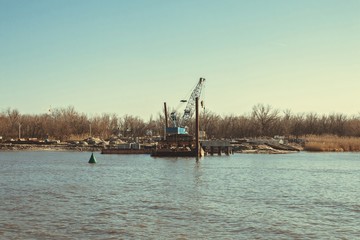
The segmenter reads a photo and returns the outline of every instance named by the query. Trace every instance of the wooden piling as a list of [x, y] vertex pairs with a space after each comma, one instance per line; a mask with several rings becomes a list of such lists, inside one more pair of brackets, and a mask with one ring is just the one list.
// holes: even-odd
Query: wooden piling
[[164, 103], [164, 107], [165, 121], [165, 127], [168, 128], [168, 121], [167, 106], [165, 101]]
[[214, 147], [212, 145], [210, 148], [210, 155], [213, 156], [214, 154]]
[[196, 141], [196, 149], [197, 161], [199, 157], [201, 157], [200, 145], [199, 136], [199, 99], [200, 98], [196, 97], [196, 129], [195, 133], [197, 134], [195, 135]]
[[230, 154], [230, 147], [226, 147], [225, 153], [228, 157]]

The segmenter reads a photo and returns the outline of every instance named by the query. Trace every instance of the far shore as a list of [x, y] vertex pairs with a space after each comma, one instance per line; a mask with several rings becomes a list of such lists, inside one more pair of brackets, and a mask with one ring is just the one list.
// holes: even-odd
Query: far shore
[[96, 146], [75, 146], [64, 144], [41, 145], [33, 144], [0, 144], [0, 151], [60, 151], [58, 152], [65, 151], [75, 151], [80, 152], [85, 151], [90, 152], [101, 151], [102, 147]]
[[[29, 151], [43, 151], [66, 152], [100, 152], [104, 147], [94, 146], [75, 146], [63, 144], [49, 145], [20, 144], [0, 144], [0, 152], [6, 152]], [[347, 151], [336, 149], [328, 149], [328, 151], [320, 150], [316, 149], [316, 150], [299, 149], [299, 151], [293, 151], [274, 149], [269, 147], [259, 146], [253, 149], [234, 151], [233, 154], [287, 154], [299, 152], [356, 152], [360, 151]]]
[[[318, 135], [309, 135], [298, 138], [292, 138], [298, 141], [285, 141], [283, 143], [271, 138], [245, 139], [231, 142], [233, 153], [253, 154], [282, 154], [293, 153], [302, 151], [309, 152], [360, 152], [360, 137], [340, 137], [332, 135], [316, 136]], [[31, 143], [17, 143], [15, 142], [11, 143], [7, 142], [0, 143], [0, 151], [59, 151], [96, 152], [100, 152], [103, 148], [114, 147], [116, 148], [116, 145], [102, 144], [89, 144], [83, 141], [79, 143], [75, 141], [70, 143], [66, 142], [38, 143], [35, 144]]]

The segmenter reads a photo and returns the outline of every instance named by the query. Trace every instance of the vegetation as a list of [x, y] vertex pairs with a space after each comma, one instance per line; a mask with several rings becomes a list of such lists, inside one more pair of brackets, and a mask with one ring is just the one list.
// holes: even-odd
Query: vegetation
[[354, 137], [340, 137], [332, 135], [327, 135], [329, 136], [310, 136], [306, 138], [307, 142], [305, 144], [304, 150], [309, 151], [315, 151], [322, 152], [327, 151], [325, 152], [332, 151], [338, 152], [349, 151], [360, 151], [360, 138]]
[[[237, 138], [272, 137], [276, 135], [291, 136], [295, 138], [307, 138], [306, 150], [337, 151], [360, 151], [360, 116], [347, 116], [340, 113], [336, 114], [322, 115], [314, 113], [293, 114], [290, 110], [281, 111], [268, 105], [258, 104], [253, 107], [251, 113], [247, 115], [238, 115], [221, 116], [208, 110], [201, 113], [201, 130], [204, 130], [209, 138]], [[162, 112], [155, 118], [151, 117], [147, 122], [138, 117], [129, 115], [121, 116], [114, 114], [106, 114], [90, 117], [83, 113], [79, 113], [72, 107], [54, 109], [47, 114], [38, 114], [32, 115], [22, 114], [16, 109], [8, 109], [0, 113], [0, 135], [3, 139], [18, 138], [20, 128], [21, 138], [58, 139], [62, 140], [77, 139], [83, 139], [91, 135], [105, 139], [114, 135], [133, 138], [147, 136], [163, 136], [165, 120]], [[187, 124], [190, 132], [194, 126], [194, 120]]]

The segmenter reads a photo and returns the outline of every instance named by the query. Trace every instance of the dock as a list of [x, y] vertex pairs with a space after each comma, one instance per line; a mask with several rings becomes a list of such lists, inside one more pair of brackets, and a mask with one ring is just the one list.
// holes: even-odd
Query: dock
[[203, 140], [199, 142], [201, 143], [200, 144], [204, 150], [205, 154], [206, 155], [210, 154], [211, 156], [215, 154], [219, 155], [220, 156], [221, 156], [223, 152], [225, 155], [229, 155], [233, 153], [232, 146], [229, 140]]

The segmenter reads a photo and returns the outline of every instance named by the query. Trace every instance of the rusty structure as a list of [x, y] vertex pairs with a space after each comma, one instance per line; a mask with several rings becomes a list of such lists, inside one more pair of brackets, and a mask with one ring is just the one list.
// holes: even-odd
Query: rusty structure
[[[175, 111], [171, 112], [170, 117], [173, 123], [173, 127], [168, 126], [168, 119], [166, 103], [164, 103], [165, 125], [165, 129], [166, 129], [164, 138], [160, 141], [150, 156], [157, 157], [194, 157], [198, 158], [204, 155], [203, 151], [200, 145], [199, 138], [199, 99], [204, 83], [205, 79], [201, 77], [188, 100], [181, 100], [181, 102], [187, 102], [184, 113], [180, 119], [178, 119]], [[187, 132], [184, 126], [192, 117], [195, 112], [196, 129], [195, 127], [195, 138]]]
[[154, 157], [194, 157], [198, 158], [204, 156], [199, 140], [199, 123], [198, 102], [198, 98], [196, 98], [196, 126], [195, 137], [187, 133], [168, 133], [164, 139], [159, 142], [156, 148], [151, 155]]

